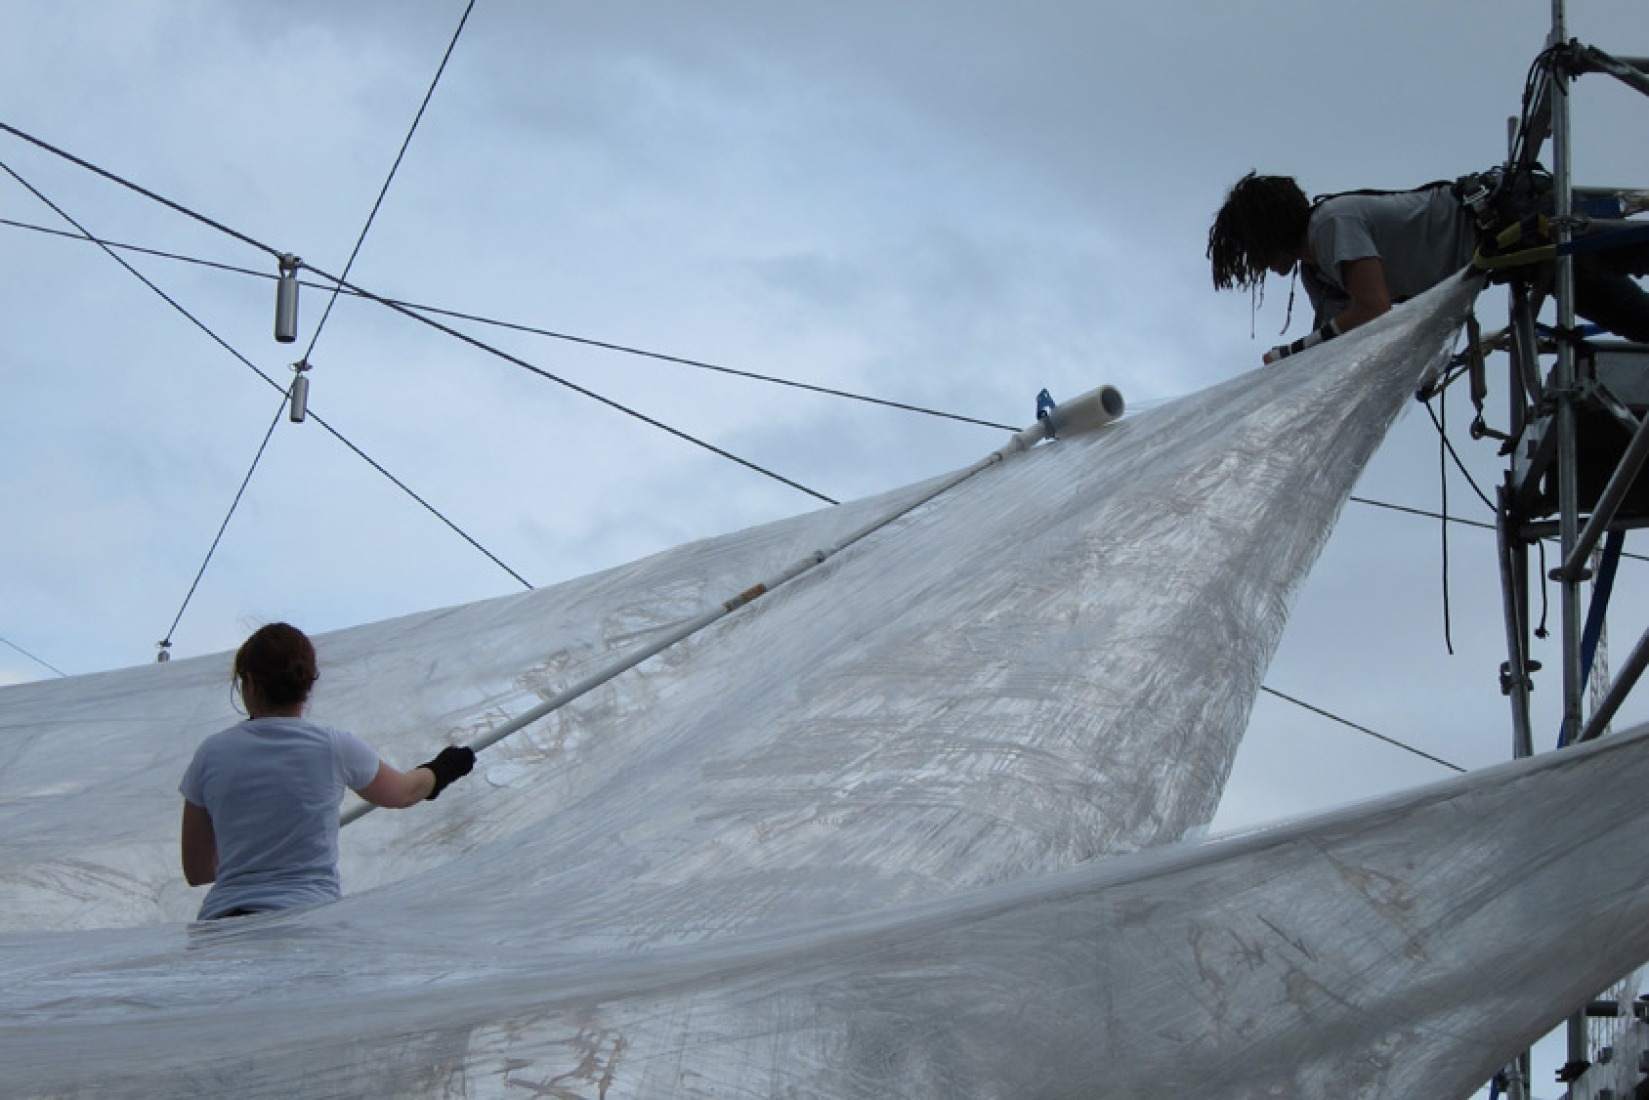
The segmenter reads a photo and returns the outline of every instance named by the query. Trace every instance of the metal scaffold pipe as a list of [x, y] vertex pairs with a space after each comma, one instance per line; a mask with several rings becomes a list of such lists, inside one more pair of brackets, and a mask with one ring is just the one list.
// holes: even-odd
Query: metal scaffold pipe
[[1649, 417], [1640, 422], [1624, 454], [1601, 494], [1577, 540], [1576, 544], [1557, 572], [1565, 580], [1580, 580], [1585, 578], [1587, 570], [1586, 561], [1610, 525], [1649, 455]]

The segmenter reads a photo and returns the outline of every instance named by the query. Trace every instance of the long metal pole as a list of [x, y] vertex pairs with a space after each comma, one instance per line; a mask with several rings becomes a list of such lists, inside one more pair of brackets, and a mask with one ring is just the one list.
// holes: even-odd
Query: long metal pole
[[1607, 530], [1649, 456], [1649, 416], [1638, 425], [1624, 454], [1593, 508], [1573, 550], [1560, 567], [1560, 574], [1567, 577], [1583, 578], [1587, 571], [1587, 559]]
[[[1555, 371], [1560, 557], [1565, 563], [1572, 559], [1579, 537], [1574, 350], [1568, 335], [1574, 331], [1573, 274], [1571, 259], [1561, 253], [1570, 238], [1569, 217], [1572, 211], [1571, 146], [1569, 74], [1562, 61], [1554, 64], [1550, 81], [1552, 126], [1555, 240], [1559, 253], [1556, 266], [1558, 353]], [[1564, 572], [1559, 578], [1561, 600], [1562, 722], [1559, 744], [1571, 744], [1581, 733], [1582, 708], [1580, 576]], [[1567, 1060], [1571, 1066], [1589, 1061], [1586, 1020], [1578, 1013], [1567, 1026]], [[1560, 47], [1567, 37], [1564, 0], [1552, 0], [1551, 47]]]
[[[856, 529], [828, 549], [817, 550], [769, 578], [672, 629], [660, 637], [579, 680], [555, 696], [470, 742], [470, 747], [479, 752], [535, 722], [768, 593], [806, 573], [851, 546], [985, 470], [1063, 430], [1078, 431], [1108, 422], [1123, 413], [1123, 401], [1119, 392], [1107, 385], [1053, 409], [1049, 415], [1011, 437], [1009, 442], [976, 463], [944, 479], [916, 498]], [[372, 812], [374, 805], [361, 801], [339, 816], [341, 825], [348, 825]]]
[[[1564, 562], [1572, 561], [1579, 539], [1578, 471], [1576, 450], [1575, 369], [1574, 349], [1565, 335], [1573, 331], [1575, 323], [1572, 260], [1560, 252], [1571, 236], [1568, 219], [1572, 211], [1572, 182], [1570, 170], [1570, 112], [1567, 71], [1559, 67], [1553, 72], [1552, 93], [1553, 168], [1556, 240], [1560, 254], [1556, 262], [1556, 291], [1559, 339], [1556, 372], [1556, 397], [1560, 556]], [[1581, 633], [1580, 576], [1568, 572], [1559, 576], [1562, 614], [1563, 711], [1562, 743], [1570, 743], [1578, 735], [1582, 719]], [[1563, 0], [1553, 0], [1553, 46], [1564, 41]]]
[[1649, 631], [1640, 639], [1615, 680], [1594, 711], [1586, 726], [1578, 736], [1581, 741], [1590, 740], [1601, 736], [1644, 672], [1649, 666]]

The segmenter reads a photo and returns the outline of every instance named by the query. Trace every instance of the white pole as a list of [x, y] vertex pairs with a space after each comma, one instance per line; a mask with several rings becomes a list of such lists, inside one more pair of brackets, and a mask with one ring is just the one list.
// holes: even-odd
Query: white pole
[[[795, 579], [866, 537], [947, 492], [986, 469], [1058, 432], [1073, 435], [1092, 430], [1120, 417], [1125, 409], [1121, 393], [1113, 387], [1103, 386], [1050, 410], [1048, 416], [1014, 435], [1008, 443], [971, 466], [947, 478], [916, 499], [854, 531], [828, 549], [815, 551], [777, 574], [674, 628], [663, 636], [582, 679], [546, 701], [494, 729], [470, 744], [476, 752], [482, 751], [746, 605]], [[341, 824], [348, 825], [375, 809], [371, 803], [359, 802], [341, 815]]]

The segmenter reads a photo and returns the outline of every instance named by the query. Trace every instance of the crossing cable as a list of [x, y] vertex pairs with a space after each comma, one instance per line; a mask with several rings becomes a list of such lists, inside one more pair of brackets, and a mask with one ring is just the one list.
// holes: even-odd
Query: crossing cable
[[[989, 427], [1012, 431], [1011, 426], [965, 416], [706, 362], [599, 340], [560, 333], [514, 322], [397, 299], [386, 299], [407, 309], [583, 344], [595, 347], [724, 373], [768, 383]], [[107, 249], [126, 251], [266, 280], [275, 278], [267, 272], [142, 246], [0, 217], [0, 225], [97, 245]], [[1495, 525], [1434, 511], [1353, 495], [1348, 500], [1367, 506], [1493, 531]], [[1625, 551], [1623, 557], [1649, 562], [1649, 556]], [[368, 296], [347, 287], [343, 292], [361, 297]], [[311, 282], [304, 285], [320, 288], [321, 282]], [[261, 374], [261, 370], [247, 362], [247, 366]], [[265, 382], [279, 386], [265, 374]]]
[[1425, 518], [1440, 520], [1447, 523], [1473, 527], [1492, 531], [1497, 529], [1494, 524], [1466, 519], [1461, 517], [1404, 505], [1399, 505], [1358, 496], [1352, 494], [1347, 500], [1357, 503]]
[[277, 278], [267, 273], [237, 265], [176, 253], [150, 247], [131, 244], [16, 220], [0, 217], [0, 225], [65, 239], [71, 241], [98, 245], [106, 249], [130, 252], [267, 280]]
[[1453, 763], [1358, 724], [1262, 684], [1260, 690], [1266, 693], [1333, 721], [1342, 724], [1376, 739], [1460, 773], [1465, 773], [1465, 769]]
[[0, 131], [9, 133], [43, 150], [68, 161], [118, 185], [124, 187], [250, 246], [278, 259], [282, 252], [274, 248], [150, 190], [1, 121]]
[[[941, 413], [912, 406], [906, 406], [896, 403], [828, 389], [811, 385], [763, 376], [756, 374], [660, 353], [649, 352], [594, 340], [560, 334], [513, 323], [489, 319], [467, 314], [383, 298], [348, 284], [339, 278], [334, 284], [339, 288], [355, 295], [376, 301], [380, 304], [430, 325], [438, 330], [479, 348], [497, 355], [504, 359], [533, 372], [542, 374], [554, 381], [563, 381], [527, 363], [456, 331], [420, 316], [420, 311], [501, 327], [512, 328], [534, 334], [543, 335], [606, 349], [641, 355], [661, 360], [710, 369], [763, 381], [788, 385], [823, 393], [907, 409], [911, 411], [922, 412], [993, 427], [1006, 427], [984, 421]], [[96, 238], [42, 196], [1, 162], [0, 166], [49, 205], [79, 230], [79, 236], [75, 237], [62, 231], [19, 223], [5, 219], [0, 219], [1, 224], [84, 240], [97, 244], [157, 293], [233, 354], [274, 388], [282, 389], [278, 383], [224, 342], [151, 282], [114, 253], [115, 249], [122, 248], [146, 253], [180, 261], [195, 263], [243, 274], [248, 274], [266, 278], [268, 277], [263, 273], [202, 260], [165, 253], [130, 245], [122, 245]], [[1432, 761], [1457, 771], [1465, 771], [1458, 766], [1360, 725], [1266, 686], [1262, 685], [1260, 690], [1307, 710]], [[333, 429], [320, 416], [314, 416], [317, 421], [343, 443], [393, 481], [416, 500], [497, 564], [508, 572], [530, 590], [533, 586], [491, 554], [415, 494]], [[1412, 507], [1387, 503], [1353, 495], [1349, 499], [1355, 502], [1374, 507], [1411, 514], [1427, 518], [1441, 519], [1446, 523], [1457, 523], [1492, 530], [1492, 525], [1436, 513]], [[563, 382], [574, 390], [594, 397], [598, 400], [611, 404], [598, 395], [591, 394], [572, 384]], [[312, 267], [309, 269], [324, 278], [332, 279]], [[1641, 555], [1627, 554], [1623, 556], [1648, 560]], [[726, 455], [736, 461], [749, 466], [736, 456]], [[0, 128], [15, 131], [1, 122]], [[821, 498], [832, 504], [837, 503], [826, 498]], [[690, 437], [683, 436], [691, 441], [698, 442]], [[614, 406], [625, 412], [622, 406]], [[1459, 463], [1458, 454], [1454, 460]], [[675, 434], [674, 430], [665, 428]], [[759, 467], [751, 467], [759, 471]], [[644, 421], [649, 418], [641, 417]], [[813, 492], [802, 488], [806, 492]]]
[[[406, 153], [411, 141], [439, 83], [475, 4], [475, 0], [469, 0], [430, 84], [418, 109], [343, 270], [344, 278], [348, 275], [354, 264]], [[334, 287], [301, 362], [307, 364], [343, 285], [341, 279]]]
[[[408, 309], [594, 348], [688, 367], [937, 418], [1010, 432], [1017, 430], [1013, 425], [737, 368], [711, 362], [476, 314], [398, 299], [385, 299]], [[92, 243], [265, 280], [276, 278], [266, 272], [132, 244], [85, 237], [59, 230], [0, 217], [0, 225]], [[333, 284], [340, 293], [366, 298], [358, 291]], [[315, 280], [302, 285], [319, 288], [325, 285]]]
[[803, 390], [929, 416], [1011, 432], [1018, 430], [1014, 426], [925, 407], [738, 369], [708, 362], [615, 343], [452, 310], [404, 302], [393, 302], [409, 309], [517, 331], [581, 345]]
[[[509, 328], [528, 333], [656, 359], [745, 377], [755, 380], [798, 388], [829, 395], [907, 410], [1005, 430], [1013, 430], [1011, 426], [881, 399], [775, 377], [725, 367], [710, 363], [593, 339], [564, 334], [511, 322], [445, 309], [382, 297], [326, 277], [328, 282], [340, 287], [345, 292], [373, 300], [421, 320], [417, 313], [430, 313], [497, 327]], [[40, 148], [69, 161], [119, 185], [135, 191], [185, 215], [276, 257], [280, 255], [279, 251], [178, 204], [5, 123], [0, 120], [0, 131], [8, 132]], [[0, 218], [0, 224], [96, 244], [108, 251], [117, 250], [128, 250], [181, 262], [195, 264], [234, 273], [268, 279], [273, 277], [264, 272], [139, 246], [97, 238], [77, 225], [78, 234], [70, 234], [64, 231]], [[1440, 516], [1436, 513], [1405, 506], [1391, 504], [1353, 495], [1348, 499], [1363, 504], [1461, 524], [1492, 529], [1492, 525], [1479, 523], [1452, 516]], [[263, 376], [265, 381], [277, 388], [282, 388], [254, 365], [242, 358], [246, 365]], [[442, 326], [435, 326], [440, 330], [467, 342], [476, 343], [464, 336]], [[1474, 492], [1488, 503], [1481, 490], [1473, 482]], [[1645, 560], [1649, 559], [1641, 555], [1628, 553], [1622, 556]], [[1465, 474], [1463, 464], [1456, 453], [1453, 458]], [[529, 364], [524, 364], [504, 356], [527, 369], [536, 370]], [[180, 306], [173, 302], [174, 307], [188, 315]], [[319, 275], [324, 274], [311, 267], [311, 271]], [[347, 443], [340, 435], [340, 441]]]
[[[2, 161], [0, 168], [77, 230], [87, 240], [100, 245], [105, 253], [207, 336], [270, 386], [285, 396], [288, 390], [220, 336], [185, 307], [112, 249], [92, 235], [71, 216]], [[345, 436], [322, 417], [312, 411], [309, 415], [335, 439], [364, 461], [451, 530], [530, 591], [533, 587], [529, 582]]]
[[[1472, 527], [1488, 531], [1497, 530], [1494, 524], [1466, 519], [1461, 517], [1409, 506], [1380, 501], [1369, 498], [1352, 495], [1348, 499], [1352, 502], [1377, 508], [1445, 522], [1449, 524]], [[1642, 561], [1649, 562], [1649, 555], [1627, 552], [1622, 552], [1621, 557]]]
[[[307, 263], [306, 268], [319, 277], [378, 303], [455, 338], [665, 432], [751, 470], [773, 479], [827, 504], [836, 505], [838, 501], [790, 479], [570, 381], [378, 295], [366, 291]], [[279, 259], [282, 253], [103, 169], [0, 121], [0, 128], [110, 180], [254, 246]]]
[[[283, 391], [283, 398], [243, 479], [172, 624], [161, 644], [163, 654], [170, 648], [171, 639], [217, 550], [280, 421], [288, 406], [289, 394]], [[431, 97], [474, 4], [471, 0], [462, 17], [432, 82], [349, 257], [345, 267], [346, 273], [356, 259], [426, 107]], [[300, 371], [308, 362], [338, 295], [334, 290], [312, 335], [308, 348], [300, 362]]]
[[0, 635], [0, 643], [6, 646], [56, 674], [57, 676], [66, 678], [68, 674], [57, 668], [53, 665], [6, 638]]
[[[528, 325], [402, 300], [390, 299], [408, 309], [583, 344], [599, 348], [717, 371], [761, 382], [797, 388], [828, 395], [1010, 431], [1012, 426], [945, 412], [672, 355], [533, 327]], [[0, 225], [97, 245], [266, 280], [275, 278], [266, 272], [134, 244], [120, 242], [0, 217]], [[1435, 520], [1492, 531], [1496, 525], [1416, 507], [1391, 503], [1353, 494], [1348, 499], [1354, 503]], [[1625, 551], [1623, 557], [1649, 562], [1649, 556]], [[304, 284], [316, 288], [325, 285], [317, 281]], [[357, 292], [347, 289], [342, 292], [364, 297]]]
[[[421, 117], [474, 4], [472, 0], [467, 7], [428, 92], [384, 186], [341, 276], [333, 277], [307, 264], [308, 269], [333, 284], [333, 291], [310, 345], [311, 351], [339, 293], [346, 291], [368, 299], [436, 329], [445, 334], [606, 405], [757, 472], [764, 474], [833, 506], [837, 501], [647, 416], [456, 330], [422, 315], [430, 313], [497, 327], [503, 327], [573, 343], [680, 364], [865, 402], [1011, 431], [1009, 426], [905, 404], [739, 370], [705, 362], [626, 346], [438, 308], [402, 302], [377, 295], [347, 282], [347, 276], [361, 245]], [[1, 121], [0, 129], [71, 162], [115, 183], [133, 190], [165, 206], [278, 258], [282, 253], [269, 246], [56, 147]], [[114, 253], [114, 248], [122, 247], [166, 257], [244, 273], [261, 274], [223, 265], [131, 246], [123, 246], [99, 240], [60, 210], [8, 167], [0, 162], [0, 167], [48, 204], [79, 230], [82, 238], [97, 244], [146, 284], [269, 383], [283, 393], [282, 409], [285, 409], [284, 389], [264, 372], [231, 348], [166, 294]], [[1308, 710], [1456, 771], [1465, 771], [1458, 766], [1268, 687], [1262, 685], [1261, 690]], [[530, 590], [531, 584], [482, 547], [356, 447], [317, 416], [316, 420], [340, 441], [387, 476], [415, 499]], [[1489, 506], [1493, 507], [1475, 483], [1438, 425], [1443, 444], [1474, 490]], [[1349, 498], [1370, 505], [1419, 514], [1427, 514], [1415, 509], [1355, 497]], [[260, 458], [279, 418], [279, 412], [257, 453]], [[21, 228], [39, 228], [48, 233], [57, 231], [24, 225], [7, 219], [0, 219], [2, 223]], [[1440, 517], [1446, 522], [1472, 523], [1464, 520], [1452, 520], [1447, 515]], [[235, 498], [237, 505], [241, 495], [239, 491]], [[256, 457], [252, 465], [255, 470], [258, 461]], [[193, 584], [190, 591], [191, 598], [195, 589]], [[1474, 526], [1490, 526], [1485, 524], [1470, 524]], [[244, 480], [240, 492], [246, 488]], [[214, 540], [213, 551], [219, 541]]]
[[779, 482], [830, 505], [837, 505], [839, 501], [769, 469], [569, 380], [399, 303], [348, 283], [310, 265], [309, 270], [323, 279], [337, 282], [346, 289], [484, 352], [608, 407], [755, 472]]
[[287, 400], [284, 394], [271, 422], [216, 534], [198, 570], [172, 623], [159, 645], [163, 655], [170, 651], [172, 637], [195, 594], [201, 581], [219, 546], [252, 478], [287, 407]]

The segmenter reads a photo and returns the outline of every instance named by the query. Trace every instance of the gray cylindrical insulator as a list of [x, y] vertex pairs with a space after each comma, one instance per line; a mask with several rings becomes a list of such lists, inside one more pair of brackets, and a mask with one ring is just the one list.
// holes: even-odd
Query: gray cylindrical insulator
[[306, 417], [309, 382], [307, 375], [299, 373], [295, 379], [291, 390], [290, 411], [290, 420], [295, 423], [302, 423]]
[[277, 297], [275, 323], [275, 339], [281, 343], [292, 343], [296, 340], [298, 311], [298, 285], [295, 267], [290, 267], [283, 261], [277, 285]]

